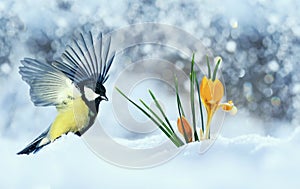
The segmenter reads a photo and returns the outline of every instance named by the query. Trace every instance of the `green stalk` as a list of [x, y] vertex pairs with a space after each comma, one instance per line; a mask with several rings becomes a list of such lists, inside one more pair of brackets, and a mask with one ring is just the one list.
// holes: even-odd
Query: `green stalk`
[[195, 113], [194, 98], [194, 82], [195, 78], [193, 77], [195, 77], [194, 70], [194, 53], [193, 53], [191, 65], [190, 82], [190, 92], [191, 106], [193, 122], [194, 136], [195, 141], [199, 141], [198, 134], [197, 136], [196, 123]]
[[185, 115], [182, 105], [179, 95], [178, 85], [178, 81], [176, 76], [174, 76], [175, 86], [177, 101], [177, 103], [180, 109], [183, 116], [185, 117]]
[[179, 116], [181, 122], [182, 130], [183, 128], [184, 138], [187, 144], [189, 142], [188, 139], [188, 137], [185, 130], [182, 119], [182, 115], [184, 116], [183, 110], [182, 108], [180, 99], [178, 91], [178, 81], [176, 75], [175, 78], [175, 87], [177, 100], [177, 104]]
[[184, 143], [174, 132], [172, 135], [172, 140], [173, 138], [172, 142], [178, 147], [185, 145], [184, 144]]
[[197, 78], [195, 78], [197, 88], [198, 94], [199, 107], [201, 119], [202, 133], [204, 133], [204, 119], [203, 116], [204, 118], [203, 113], [202, 106], [201, 97], [199, 85]]
[[[165, 130], [165, 128], [168, 128], [165, 123], [161, 122], [164, 124], [162, 125], [157, 121], [148, 113], [141, 107], [125, 95], [119, 88], [115, 87], [118, 92], [125, 98], [135, 106], [147, 116], [151, 121], [155, 123], [164, 134], [178, 147], [183, 146], [181, 145], [185, 145], [184, 144], [176, 134], [174, 133], [169, 129]], [[158, 120], [162, 121], [161, 119]]]
[[150, 89], [149, 92], [157, 107], [160, 111], [163, 116], [169, 127], [172, 131], [174, 134], [174, 131], [168, 119], [159, 103], [154, 95]]
[[221, 58], [220, 58], [217, 63], [214, 69], [212, 81], [215, 81], [218, 68], [221, 61]]
[[175, 131], [171, 130], [170, 129], [159, 117], [145, 102], [143, 100], [139, 99], [139, 100], [146, 108], [147, 109], [148, 109], [153, 116], [157, 119], [164, 128], [165, 129], [167, 129], [165, 130], [169, 132], [167, 133], [173, 134], [174, 132]]
[[166, 134], [170, 139], [171, 135], [171, 134], [164, 130], [164, 128], [162, 128], [162, 127], [151, 115], [147, 113], [144, 109], [134, 102], [124, 94], [121, 90], [116, 87], [116, 90], [124, 97], [134, 105], [141, 111], [150, 119]]
[[208, 79], [212, 78], [211, 77], [211, 70], [208, 56], [206, 56], [206, 61], [207, 59], [206, 63], [207, 61], [208, 73]]

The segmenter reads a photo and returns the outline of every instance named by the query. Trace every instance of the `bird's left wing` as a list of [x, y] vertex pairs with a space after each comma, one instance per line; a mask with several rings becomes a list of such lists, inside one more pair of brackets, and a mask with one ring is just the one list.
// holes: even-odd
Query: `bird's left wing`
[[61, 72], [50, 64], [33, 59], [29, 58], [24, 58], [26, 59], [21, 60], [22, 65], [19, 72], [22, 76], [22, 79], [29, 84], [30, 88], [30, 94], [32, 102], [37, 106], [46, 106], [53, 105], [59, 108], [63, 104], [65, 104], [76, 97], [80, 96], [80, 92], [72, 83], [72, 81]]

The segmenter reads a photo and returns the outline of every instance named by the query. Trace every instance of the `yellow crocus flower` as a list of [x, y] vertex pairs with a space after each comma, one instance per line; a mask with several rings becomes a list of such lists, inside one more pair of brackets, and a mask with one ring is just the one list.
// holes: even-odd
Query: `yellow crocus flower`
[[[205, 131], [206, 129], [205, 138], [207, 139], [209, 138], [210, 128], [210, 124], [213, 116], [216, 111], [220, 108], [225, 111], [234, 114], [237, 112], [237, 108], [234, 105], [232, 101], [230, 101], [227, 103], [223, 103], [219, 104], [224, 95], [224, 87], [222, 83], [219, 79], [214, 79], [216, 80], [209, 79], [205, 76], [204, 76], [200, 85], [200, 96], [203, 102], [207, 112], [207, 121]], [[200, 131], [200, 136], [204, 135], [202, 130], [200, 130]]]

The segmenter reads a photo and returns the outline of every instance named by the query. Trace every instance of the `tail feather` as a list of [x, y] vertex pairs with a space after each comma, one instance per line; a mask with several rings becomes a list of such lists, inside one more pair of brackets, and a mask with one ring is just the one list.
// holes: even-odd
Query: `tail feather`
[[35, 153], [37, 152], [43, 147], [51, 142], [47, 137], [47, 136], [49, 129], [48, 129], [44, 132], [33, 141], [24, 148], [24, 149], [17, 153], [17, 155], [27, 154], [28, 156], [31, 153]]

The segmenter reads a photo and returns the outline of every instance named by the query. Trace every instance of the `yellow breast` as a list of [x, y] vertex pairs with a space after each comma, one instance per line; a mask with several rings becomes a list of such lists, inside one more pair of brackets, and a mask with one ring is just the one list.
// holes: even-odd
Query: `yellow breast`
[[68, 133], [69, 132], [76, 132], [81, 129], [88, 125], [90, 119], [89, 116], [89, 108], [81, 98], [82, 97], [79, 97], [75, 99], [67, 103], [68, 104], [63, 107], [65, 108], [59, 108], [58, 110], [58, 114], [55, 120], [52, 124], [49, 133], [51, 141], [52, 141], [64, 134]]

